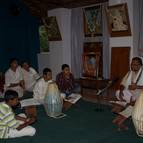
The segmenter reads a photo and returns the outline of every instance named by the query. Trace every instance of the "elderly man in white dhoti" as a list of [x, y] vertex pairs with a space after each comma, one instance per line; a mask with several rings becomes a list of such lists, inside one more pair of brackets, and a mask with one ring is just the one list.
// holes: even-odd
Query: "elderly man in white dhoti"
[[116, 96], [119, 101], [123, 102], [130, 103], [131, 98], [131, 96], [133, 100], [136, 100], [140, 94], [143, 89], [143, 71], [142, 62], [141, 58], [137, 57], [135, 57], [132, 59], [131, 66], [131, 70], [126, 74], [121, 83], [120, 88], [116, 93]]
[[[143, 91], [143, 82], [142, 61], [139, 57], [135, 57], [132, 59], [131, 66], [131, 71], [128, 72], [124, 78], [121, 84], [120, 89], [121, 90], [117, 91], [116, 96], [121, 102], [126, 102], [126, 104], [123, 111], [118, 113], [118, 116], [111, 122], [113, 123], [117, 125], [118, 125], [119, 129], [118, 127], [119, 130], [124, 129], [128, 129], [128, 127], [124, 124], [125, 120], [129, 118], [131, 116], [133, 108], [135, 102], [139, 102], [138, 100], [137, 101], [136, 100], [140, 95]], [[140, 115], [138, 113], [138, 109], [137, 109], [133, 117], [137, 117], [136, 116], [136, 114]], [[141, 104], [140, 103], [139, 107], [141, 111]], [[136, 123], [135, 125], [136, 128]], [[134, 118], [136, 119], [138, 118]], [[135, 123], [137, 122], [133, 122]], [[143, 105], [142, 106], [143, 108]]]

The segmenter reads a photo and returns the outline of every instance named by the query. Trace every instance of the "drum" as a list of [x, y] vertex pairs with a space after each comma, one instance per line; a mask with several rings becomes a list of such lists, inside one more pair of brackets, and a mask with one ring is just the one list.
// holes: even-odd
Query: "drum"
[[61, 115], [62, 114], [63, 100], [60, 95], [60, 93], [57, 86], [55, 82], [52, 82], [48, 84], [47, 94], [46, 95], [44, 99], [44, 105], [47, 115], [51, 117], [56, 117]]

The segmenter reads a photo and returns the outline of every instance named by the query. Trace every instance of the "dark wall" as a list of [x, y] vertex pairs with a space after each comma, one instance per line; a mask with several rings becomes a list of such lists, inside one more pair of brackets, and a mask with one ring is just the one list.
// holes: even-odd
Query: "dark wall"
[[38, 54], [40, 48], [39, 44], [38, 25], [38, 19], [35, 17], [30, 15], [29, 11], [28, 10], [22, 2], [21, 1], [23, 0], [1, 0], [0, 5], [0, 71], [4, 71], [8, 68], [9, 64], [9, 59], [13, 58], [14, 57], [18, 58], [19, 61], [26, 60], [30, 62], [33, 67], [37, 68], [37, 52]]

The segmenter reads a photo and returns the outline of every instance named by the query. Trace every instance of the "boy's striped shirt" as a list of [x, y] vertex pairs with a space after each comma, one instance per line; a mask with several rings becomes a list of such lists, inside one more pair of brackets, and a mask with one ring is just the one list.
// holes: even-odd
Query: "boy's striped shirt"
[[1, 104], [0, 102], [0, 138], [8, 138], [9, 129], [11, 128], [12, 129], [16, 129], [19, 125], [19, 124], [15, 118], [15, 116], [10, 106], [9, 107], [6, 103], [2, 102]]

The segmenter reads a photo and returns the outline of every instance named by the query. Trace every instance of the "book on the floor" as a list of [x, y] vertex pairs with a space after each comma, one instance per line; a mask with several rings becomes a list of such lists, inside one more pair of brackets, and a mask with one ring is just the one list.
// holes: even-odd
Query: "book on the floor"
[[66, 114], [62, 113], [56, 116], [52, 116], [52, 118], [59, 119], [64, 117], [67, 116]]
[[123, 101], [108, 101], [111, 103], [118, 104], [122, 106], [126, 106], [127, 103]]
[[73, 104], [75, 104], [81, 97], [81, 95], [76, 93], [73, 93], [68, 96], [69, 97], [64, 98], [64, 100], [69, 102]]
[[23, 107], [35, 105], [40, 105], [40, 104], [37, 100], [33, 98], [28, 98], [30, 99], [25, 99], [20, 101], [21, 107]]

